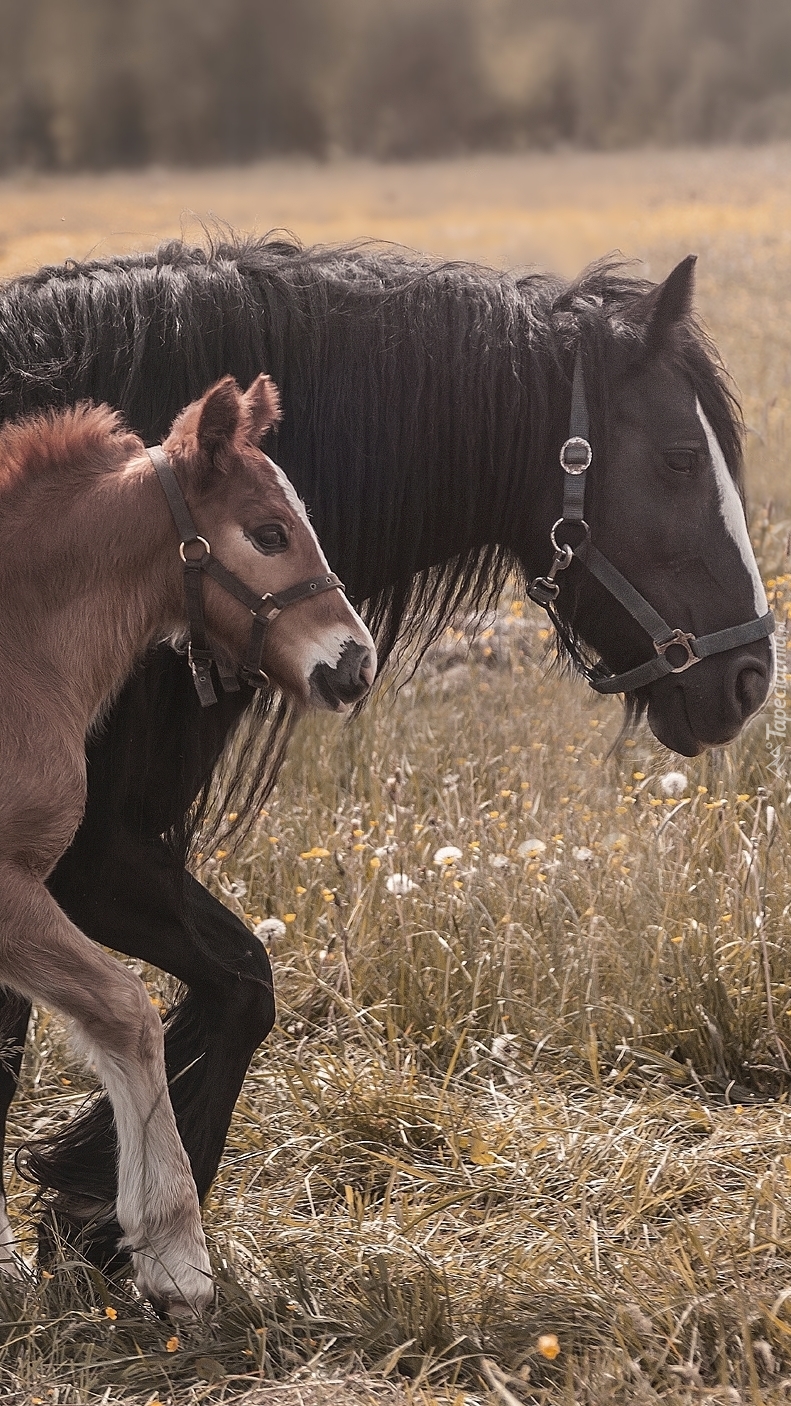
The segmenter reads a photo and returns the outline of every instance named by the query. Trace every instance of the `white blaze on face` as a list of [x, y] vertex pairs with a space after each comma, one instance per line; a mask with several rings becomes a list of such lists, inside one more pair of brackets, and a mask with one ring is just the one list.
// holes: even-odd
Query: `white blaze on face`
[[736, 486], [728, 469], [722, 449], [698, 401], [696, 401], [697, 414], [706, 435], [719, 499], [720, 509], [726, 531], [736, 545], [753, 586], [754, 601], [757, 618], [765, 615], [768, 609], [768, 603], [757, 563], [749, 537], [743, 508]]
[[[308, 679], [316, 666], [323, 664], [334, 670], [339, 663], [344, 647], [352, 640], [370, 650], [374, 672], [376, 663], [376, 651], [373, 639], [363, 621], [351, 604], [344, 595], [344, 602], [350, 618], [347, 625], [324, 629], [320, 641], [304, 642], [301, 663]], [[308, 516], [306, 508], [284, 471], [270, 460], [277, 472], [280, 485], [291, 508], [303, 521], [311, 535], [321, 563], [321, 569], [329, 572], [329, 565]]]

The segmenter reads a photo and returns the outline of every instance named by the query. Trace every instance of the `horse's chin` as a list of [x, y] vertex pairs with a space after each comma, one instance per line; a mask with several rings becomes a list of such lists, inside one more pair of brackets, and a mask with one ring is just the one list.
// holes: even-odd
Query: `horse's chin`
[[648, 705], [647, 718], [650, 729], [659, 742], [671, 751], [687, 757], [693, 757], [699, 755], [712, 745], [696, 736], [689, 719], [682, 688], [673, 688], [662, 695], [661, 699], [651, 698]]

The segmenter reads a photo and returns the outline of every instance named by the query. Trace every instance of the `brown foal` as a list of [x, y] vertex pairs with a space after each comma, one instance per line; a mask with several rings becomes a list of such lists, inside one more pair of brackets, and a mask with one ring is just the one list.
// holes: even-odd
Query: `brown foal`
[[[120, 1145], [117, 1216], [132, 1254], [135, 1286], [165, 1312], [198, 1312], [212, 1301], [212, 1281], [196, 1191], [170, 1103], [165, 1072], [162, 1025], [140, 979], [86, 938], [49, 895], [44, 881], [69, 844], [83, 813], [86, 795], [85, 738], [145, 650], [159, 640], [183, 638], [187, 621], [178, 535], [162, 487], [141, 442], [108, 407], [84, 405], [14, 423], [0, 432], [0, 651], [4, 674], [0, 731], [0, 983], [72, 1017], [80, 1046], [92, 1061], [111, 1098]], [[198, 530], [219, 561], [257, 594], [278, 593], [329, 570], [305, 511], [284, 474], [257, 446], [279, 415], [276, 389], [264, 375], [243, 395], [229, 377], [180, 414], [163, 446]], [[376, 654], [368, 631], [340, 590], [331, 589], [293, 605], [266, 625], [261, 663], [271, 679], [299, 704], [343, 709], [366, 691], [375, 676]], [[249, 644], [252, 612], [209, 577], [203, 584], [206, 630], [228, 660], [240, 667]]]

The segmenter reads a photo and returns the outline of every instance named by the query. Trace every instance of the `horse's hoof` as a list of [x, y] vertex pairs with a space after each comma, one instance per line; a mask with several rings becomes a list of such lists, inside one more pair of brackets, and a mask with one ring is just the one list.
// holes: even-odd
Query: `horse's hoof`
[[114, 1217], [114, 1205], [86, 1198], [58, 1194], [49, 1201], [38, 1224], [38, 1264], [40, 1269], [50, 1269], [64, 1252], [69, 1258], [76, 1254], [107, 1275], [116, 1275], [129, 1267], [129, 1253], [119, 1245], [123, 1232]]

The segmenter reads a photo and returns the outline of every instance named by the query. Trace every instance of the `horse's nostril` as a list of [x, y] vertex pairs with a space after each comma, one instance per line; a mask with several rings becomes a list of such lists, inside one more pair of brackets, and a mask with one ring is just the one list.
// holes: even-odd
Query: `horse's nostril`
[[768, 687], [768, 680], [766, 672], [758, 666], [750, 666], [742, 669], [738, 674], [735, 685], [736, 696], [743, 716], [746, 719], [759, 709], [765, 700]]
[[366, 649], [360, 659], [358, 670], [358, 681], [362, 684], [368, 687], [373, 683], [375, 671], [372, 656], [370, 651]]

